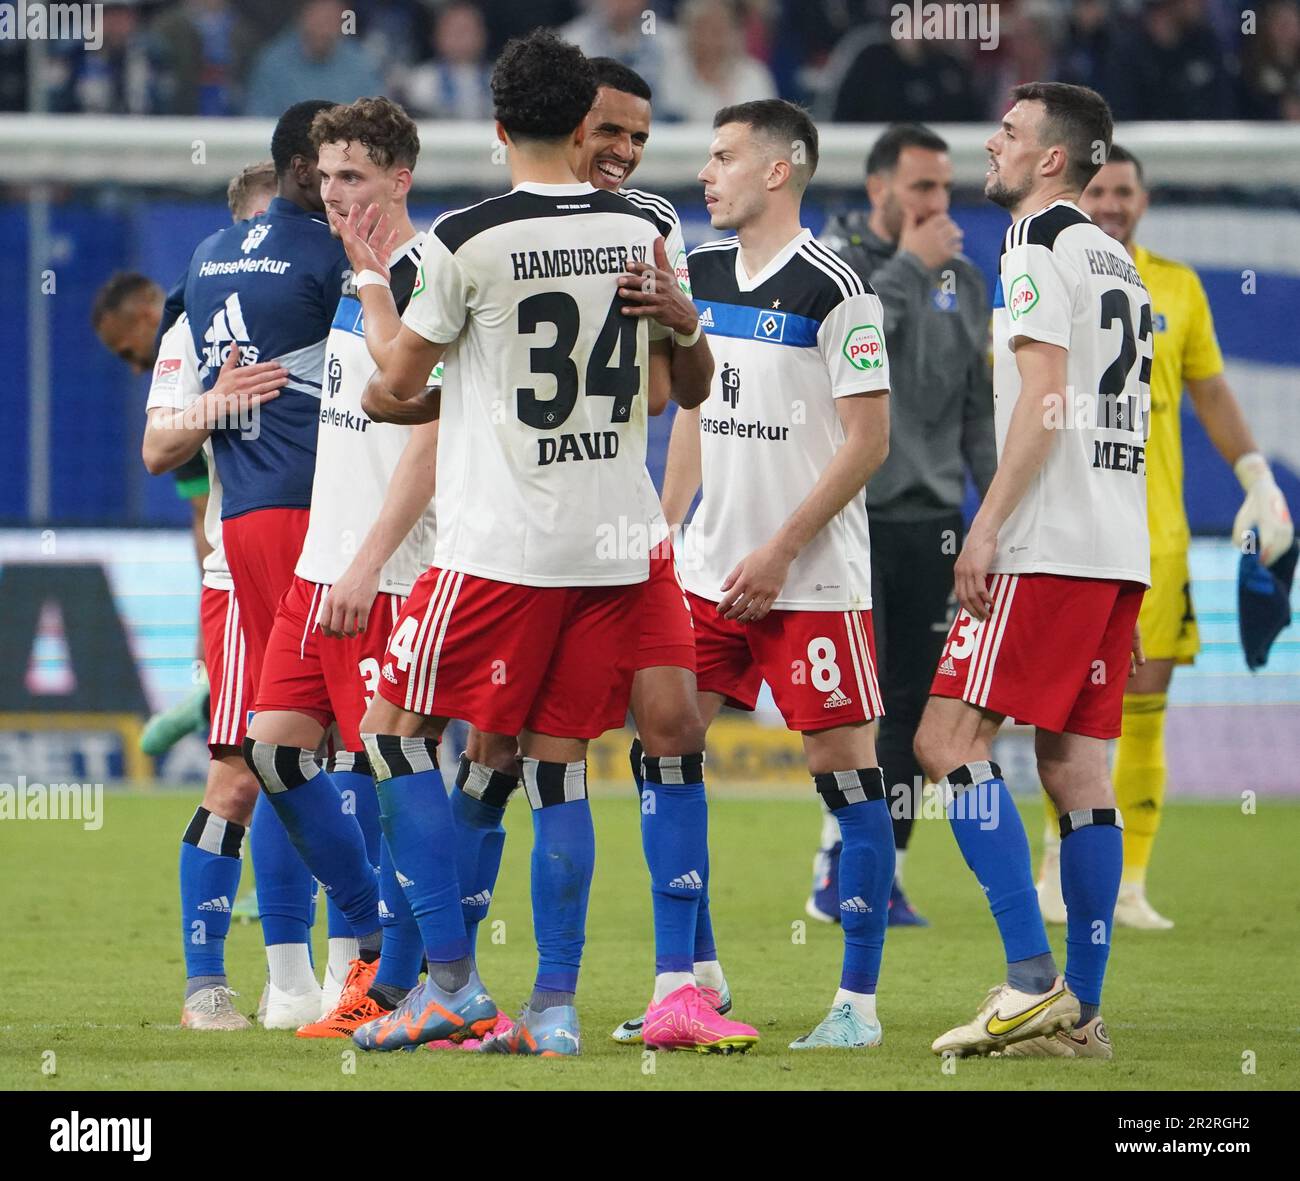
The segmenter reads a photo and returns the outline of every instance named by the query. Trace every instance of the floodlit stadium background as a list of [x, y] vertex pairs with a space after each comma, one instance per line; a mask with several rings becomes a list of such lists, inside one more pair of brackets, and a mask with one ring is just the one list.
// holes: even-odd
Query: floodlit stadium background
[[[182, 273], [194, 244], [227, 221], [224, 186], [243, 165], [268, 155], [271, 119], [35, 114], [0, 114], [0, 248], [12, 276], [0, 289], [0, 348], [7, 376], [0, 460], [0, 779], [199, 782], [206, 771], [206, 748], [196, 735], [155, 764], [135, 751], [136, 734], [146, 715], [175, 702], [190, 689], [199, 585], [184, 503], [168, 478], [149, 478], [139, 459], [147, 378], [136, 378], [95, 339], [88, 317], [95, 292], [114, 270], [140, 270], [167, 287]], [[1143, 159], [1154, 203], [1137, 236], [1145, 246], [1196, 267], [1209, 295], [1231, 384], [1292, 508], [1300, 505], [1300, 122], [1121, 122], [1115, 137]], [[1248, 674], [1236, 635], [1236, 553], [1227, 536], [1242, 495], [1231, 472], [1214, 451], [1183, 400], [1187, 506], [1193, 531], [1192, 578], [1204, 649], [1193, 669], [1179, 669], [1172, 688], [1168, 740], [1171, 795], [1300, 794], [1300, 627], [1282, 634], [1264, 671]], [[412, 220], [425, 227], [439, 211], [492, 196], [510, 183], [486, 121], [423, 121]], [[736, 715], [710, 735], [711, 784], [752, 791], [807, 789], [798, 740], [782, 730], [773, 711], [750, 720]], [[695, 176], [707, 155], [708, 126], [657, 123], [635, 184], [672, 198], [682, 216], [688, 248], [716, 235], [705, 220]], [[966, 232], [965, 250], [991, 281], [1007, 216], [981, 199], [983, 143], [993, 124], [977, 111], [978, 122], [934, 125], [951, 145], [957, 184], [953, 215]], [[805, 223], [818, 231], [830, 211], [862, 204], [862, 159], [880, 127], [822, 122], [822, 164], [805, 203]], [[626, 736], [612, 735], [592, 748], [595, 779], [625, 779]], [[1025, 735], [1002, 738], [1007, 777], [1022, 790], [1034, 782]], [[670, 416], [652, 423], [649, 467], [661, 478]]]

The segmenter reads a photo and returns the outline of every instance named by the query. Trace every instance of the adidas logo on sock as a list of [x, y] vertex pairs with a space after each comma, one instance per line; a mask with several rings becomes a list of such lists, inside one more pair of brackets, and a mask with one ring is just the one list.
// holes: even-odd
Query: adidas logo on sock
[[954, 661], [951, 656], [947, 656], [940, 664], [937, 671], [937, 675], [957, 677]]
[[841, 911], [846, 911], [854, 913], [869, 913], [873, 910], [859, 895], [852, 898], [841, 902], [840, 907]]
[[715, 322], [711, 307], [709, 305], [699, 316], [698, 320], [699, 326], [703, 329], [715, 328]]
[[398, 679], [390, 663], [385, 663], [382, 670], [382, 676], [391, 683], [396, 684]]
[[851, 704], [851, 699], [845, 695], [842, 691], [836, 688], [828, 695], [827, 699], [824, 703], [823, 708], [828, 709], [839, 708]]
[[473, 895], [461, 898], [461, 905], [478, 906], [487, 907], [491, 901], [491, 895], [490, 890], [483, 890]]
[[405, 888], [413, 885], [413, 881], [399, 871], [395, 871], [396, 880], [401, 887]]
[[703, 889], [703, 883], [701, 878], [697, 871], [691, 869], [688, 873], [673, 879], [669, 884], [670, 888], [687, 889]]
[[227, 896], [221, 896], [209, 900], [198, 905], [197, 909], [203, 911], [213, 911], [227, 913], [231, 912], [231, 905]]
[[381, 898], [378, 904], [378, 914], [381, 920], [394, 917], [393, 913], [389, 908], [384, 900]]

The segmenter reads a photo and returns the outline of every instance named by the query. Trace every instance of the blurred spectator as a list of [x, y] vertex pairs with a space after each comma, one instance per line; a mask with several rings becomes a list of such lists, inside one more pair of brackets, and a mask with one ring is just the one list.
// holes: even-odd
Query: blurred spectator
[[1008, 93], [1014, 86], [1029, 81], [1058, 78], [1056, 63], [1057, 22], [1064, 14], [1055, 0], [1021, 0], [1013, 6], [1003, 5], [999, 23], [999, 42], [996, 49], [989, 51], [978, 49], [971, 53], [971, 66], [979, 80], [980, 91], [990, 97], [983, 113], [990, 118], [999, 121], [1008, 108]]
[[224, 116], [238, 114], [243, 108], [242, 83], [257, 47], [257, 34], [226, 0], [184, 0], [163, 10], [150, 27], [153, 57], [158, 71], [159, 112], [178, 115]]
[[1076, 0], [1072, 7], [1066, 31], [1061, 44], [1057, 67], [1056, 80], [1089, 87], [1101, 91], [1104, 87], [1104, 64], [1111, 50], [1116, 19], [1111, 0]]
[[888, 23], [848, 35], [836, 49], [827, 69], [827, 90], [821, 102], [832, 120], [854, 122], [918, 122], [931, 123], [979, 119], [983, 113], [967, 67], [937, 42], [914, 38], [909, 34], [895, 38]]
[[[535, 27], [542, 26], [561, 29], [574, 20], [583, 6], [575, 0], [527, 0], [526, 4], [517, 0], [476, 0], [476, 5], [483, 14], [488, 34], [488, 59], [494, 61], [507, 41], [513, 37], [525, 35]], [[650, 7], [654, 0], [647, 0], [643, 7]]]
[[426, 55], [433, 23], [431, 9], [443, 7], [442, 0], [347, 0], [347, 7], [356, 10], [362, 45], [372, 64], [391, 88], [404, 73]]
[[424, 62], [408, 71], [399, 83], [398, 90], [403, 105], [413, 116], [452, 119], [490, 119], [494, 113], [490, 84], [491, 65], [486, 58], [487, 33], [482, 14], [473, 3], [453, 2], [438, 11], [432, 34], [433, 60]]
[[662, 88], [655, 93], [656, 113], [687, 121], [711, 123], [714, 114], [719, 108], [740, 102], [777, 97], [776, 87], [766, 66], [744, 52], [744, 32], [735, 5], [729, 0], [687, 0], [678, 9], [677, 15], [685, 50], [666, 64]]
[[651, 0], [591, 0], [588, 12], [560, 29], [560, 36], [577, 44], [589, 57], [604, 56], [612, 57], [632, 68], [644, 78], [658, 98], [662, 93], [668, 65], [680, 58], [684, 52], [679, 31], [669, 20], [654, 11]]
[[156, 78], [150, 61], [147, 38], [135, 3], [116, 3], [111, 0], [102, 7], [102, 48], [90, 52], [82, 41], [51, 44], [46, 77], [50, 111], [100, 114], [148, 114], [157, 110]]
[[246, 114], [275, 118], [294, 103], [310, 98], [325, 98], [342, 103], [382, 92], [382, 83], [354, 35], [343, 35], [345, 5], [339, 0], [307, 0], [295, 24], [274, 40], [258, 57], [248, 87]]
[[1246, 118], [1300, 120], [1300, 4], [1295, 0], [1266, 0], [1258, 12], [1255, 33], [1242, 37], [1242, 60], [1241, 115]]
[[1237, 116], [1235, 97], [1235, 60], [1219, 42], [1207, 20], [1204, 0], [1145, 0], [1137, 21], [1121, 29], [1108, 59], [1102, 89], [1117, 121], [1134, 120], [1231, 119]]

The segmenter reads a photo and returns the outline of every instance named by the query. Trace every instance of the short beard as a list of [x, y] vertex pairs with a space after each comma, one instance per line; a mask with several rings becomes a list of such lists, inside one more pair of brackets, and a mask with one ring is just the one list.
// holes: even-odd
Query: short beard
[[1031, 182], [1027, 179], [1019, 188], [1013, 189], [1004, 184], [999, 174], [992, 184], [985, 189], [985, 196], [993, 203], [1007, 210], [1013, 210], [1024, 198], [1030, 190]]

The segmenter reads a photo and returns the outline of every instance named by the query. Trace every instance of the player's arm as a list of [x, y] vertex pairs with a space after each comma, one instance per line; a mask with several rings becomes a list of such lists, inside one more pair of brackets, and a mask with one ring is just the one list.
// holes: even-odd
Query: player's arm
[[1237, 400], [1222, 373], [1199, 379], [1186, 379], [1186, 386], [1196, 413], [1217, 451], [1233, 469], [1245, 492], [1245, 499], [1233, 522], [1235, 544], [1242, 544], [1244, 534], [1254, 527], [1259, 533], [1259, 559], [1267, 567], [1289, 549], [1295, 535], [1289, 509], [1264, 456], [1259, 450]]
[[669, 396], [685, 409], [697, 407], [708, 397], [714, 366], [707, 340], [700, 329], [698, 314], [693, 302], [681, 288], [669, 264], [663, 238], [656, 238], [654, 248], [655, 262], [630, 262], [629, 272], [619, 276], [619, 295], [626, 302], [621, 314], [632, 317], [648, 318], [672, 334], [670, 379], [666, 393], [660, 384], [656, 409], [656, 392], [653, 382], [649, 409], [651, 414], [661, 413]]
[[[395, 403], [407, 403], [415, 399], [427, 403], [426, 393], [429, 375], [445, 353], [448, 344], [429, 341], [404, 324], [387, 352], [385, 363], [376, 367], [363, 393], [361, 405], [364, 412], [375, 421], [384, 421], [380, 416]], [[432, 400], [437, 406], [440, 394]]]
[[955, 593], [962, 607], [978, 620], [986, 618], [991, 600], [984, 581], [996, 552], [998, 533], [1044, 464], [1055, 440], [1054, 425], [1060, 416], [1053, 413], [1054, 405], [1058, 410], [1066, 390], [1068, 351], [1062, 346], [1021, 337], [1015, 355], [1022, 388], [1014, 408], [997, 469], [970, 528], [955, 567]]
[[330, 637], [353, 636], [366, 628], [384, 565], [415, 526], [433, 498], [436, 478], [436, 459], [439, 424], [433, 421], [414, 428], [399, 459], [379, 514], [345, 572], [329, 590], [318, 612], [318, 619], [325, 634]]
[[669, 529], [675, 532], [682, 526], [701, 484], [702, 479], [699, 412], [698, 408], [690, 410], [680, 409], [676, 414], [671, 431], [663, 484], [661, 504]]
[[887, 388], [839, 396], [834, 403], [846, 438], [809, 493], [768, 543], [744, 558], [724, 581], [718, 611], [726, 618], [752, 622], [764, 618], [786, 582], [789, 566], [805, 547], [863, 488], [888, 455], [889, 407]]
[[274, 360], [238, 368], [238, 347], [233, 343], [213, 388], [183, 407], [153, 406], [148, 412], [142, 454], [146, 468], [153, 476], [174, 470], [198, 452], [213, 430], [241, 423], [262, 403], [276, 397], [289, 378], [289, 372]]

